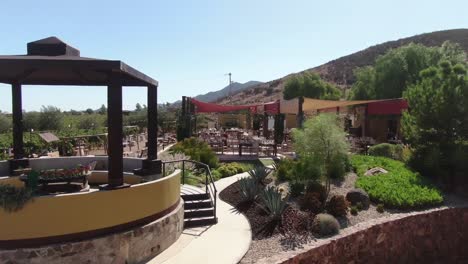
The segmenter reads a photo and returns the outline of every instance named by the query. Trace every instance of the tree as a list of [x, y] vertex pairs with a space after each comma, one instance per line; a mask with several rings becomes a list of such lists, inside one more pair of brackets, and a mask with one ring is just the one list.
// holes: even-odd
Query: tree
[[63, 124], [63, 114], [62, 114], [60, 109], [56, 107], [52, 106], [42, 106], [41, 111], [39, 115], [38, 125], [40, 130], [54, 130], [56, 131], [61, 129]]
[[276, 144], [280, 144], [283, 142], [284, 138], [284, 126], [285, 114], [277, 114], [275, 115], [274, 130], [274, 136], [275, 142]]
[[320, 175], [325, 179], [327, 192], [330, 190], [330, 182], [331, 178], [338, 178], [343, 177], [346, 170], [347, 156], [349, 146], [346, 140], [344, 129], [341, 127], [341, 123], [337, 115], [331, 114], [321, 114], [306, 121], [303, 129], [293, 129], [294, 146], [300, 160], [305, 161], [313, 167], [319, 170]]
[[457, 175], [462, 176], [468, 175], [468, 167], [465, 163], [468, 159], [468, 75], [464, 65], [458, 64], [454, 66], [448, 61], [444, 61], [437, 67], [431, 67], [421, 72], [421, 82], [410, 86], [404, 95], [411, 109], [403, 115], [402, 128], [406, 138], [414, 149], [412, 160], [411, 164], [424, 175], [437, 176], [442, 182], [454, 185]]
[[88, 115], [84, 116], [79, 120], [78, 127], [80, 129], [90, 130], [91, 129], [95, 129], [101, 126], [101, 125], [96, 115]]
[[368, 99], [379, 99], [400, 98], [408, 87], [417, 83], [421, 80], [420, 72], [432, 66], [436, 66], [442, 60], [447, 60], [453, 63], [465, 63], [466, 55], [459, 45], [450, 42], [446, 42], [440, 47], [429, 47], [419, 44], [411, 44], [395, 49], [391, 49], [385, 54], [377, 58], [374, 66], [368, 66], [355, 71], [356, 81], [351, 90], [351, 99], [357, 100]]
[[105, 105], [103, 103], [101, 106], [97, 111], [99, 114], [103, 115], [107, 114], [107, 109]]
[[89, 108], [85, 110], [86, 113], [90, 115], [94, 113], [94, 110], [90, 108]]
[[9, 131], [11, 129], [12, 125], [12, 120], [11, 120], [5, 116], [6, 115], [0, 113], [0, 133], [5, 133]]
[[322, 80], [318, 74], [313, 72], [311, 73], [305, 73], [291, 77], [287, 82], [284, 89], [283, 94], [283, 99], [288, 100], [302, 96], [312, 98], [334, 100], [338, 100], [341, 96], [341, 92], [338, 88], [331, 84]]
[[350, 97], [355, 100], [364, 100], [374, 98], [376, 98], [375, 91], [375, 69], [370, 66], [358, 68], [353, 72], [356, 77], [356, 81], [352, 87], [351, 93]]
[[143, 108], [142, 107], [139, 102], [138, 104], [137, 102], [136, 106], [135, 111], [138, 112], [142, 111]]
[[26, 131], [30, 131], [32, 129], [38, 130], [40, 126], [40, 113], [38, 112], [24, 112], [23, 115], [23, 122], [24, 128]]

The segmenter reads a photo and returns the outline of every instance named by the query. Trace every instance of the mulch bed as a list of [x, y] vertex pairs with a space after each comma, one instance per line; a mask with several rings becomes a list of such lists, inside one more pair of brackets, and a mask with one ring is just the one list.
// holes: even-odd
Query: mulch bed
[[251, 203], [246, 203], [242, 201], [242, 196], [240, 192], [239, 185], [237, 181], [226, 188], [219, 194], [221, 199], [235, 207], [238, 211], [246, 216], [251, 226], [253, 239], [256, 240], [267, 238], [273, 235], [279, 234], [278, 222], [272, 221], [269, 216], [264, 210], [263, 208], [259, 206], [259, 201]]

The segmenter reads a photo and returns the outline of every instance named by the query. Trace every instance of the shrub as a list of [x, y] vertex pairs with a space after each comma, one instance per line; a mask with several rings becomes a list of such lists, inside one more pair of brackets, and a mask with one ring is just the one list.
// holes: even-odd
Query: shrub
[[[404, 163], [394, 160], [382, 157], [354, 155], [352, 159], [353, 166], [356, 170], [359, 177], [356, 182], [356, 187], [364, 189], [368, 193], [371, 200], [382, 203], [386, 206], [396, 208], [417, 208], [437, 205], [442, 203], [443, 199], [441, 193], [425, 179], [418, 174], [405, 167]], [[364, 173], [369, 169], [375, 167], [381, 167], [387, 170], [387, 174], [376, 175], [372, 176], [364, 176]]]
[[317, 162], [317, 161], [309, 157], [301, 157], [298, 161], [294, 163], [294, 165], [292, 173], [292, 177], [294, 180], [307, 182], [310, 181], [319, 181], [322, 175], [322, 171], [321, 167]]
[[196, 138], [188, 138], [179, 142], [170, 149], [170, 153], [174, 154], [175, 153], [183, 153], [191, 157], [191, 159], [207, 164], [212, 168], [217, 168], [219, 165], [219, 161], [216, 155], [213, 151], [208, 144]]
[[282, 198], [282, 196], [281, 192], [279, 192], [277, 188], [273, 186], [269, 186], [262, 192], [261, 193], [261, 197], [265, 206], [264, 209], [267, 213], [268, 212], [273, 219], [280, 219], [281, 216], [287, 205], [286, 201], [287, 200]]
[[248, 171], [251, 169], [252, 165], [250, 164], [243, 164], [235, 162], [231, 162], [233, 163], [224, 163], [215, 170], [219, 172], [220, 178], [230, 177], [228, 176], [230, 176]]
[[318, 214], [315, 218], [312, 224], [312, 232], [320, 236], [329, 236], [334, 235], [339, 233], [340, 225], [336, 218], [329, 214]]
[[343, 179], [346, 172], [350, 170], [349, 161], [348, 155], [338, 155], [334, 157], [332, 161], [329, 165], [327, 175], [332, 179]]
[[294, 182], [290, 183], [290, 193], [291, 197], [297, 197], [301, 195], [304, 190], [305, 187], [303, 183], [299, 182]]
[[320, 197], [320, 194], [315, 192], [306, 192], [306, 193], [302, 198], [300, 202], [301, 209], [307, 211], [311, 212], [315, 214], [321, 212], [323, 208], [323, 204]]
[[[319, 177], [325, 178], [327, 191], [330, 187], [330, 178], [341, 178], [346, 170], [346, 163], [344, 159], [348, 155], [349, 145], [342, 127], [342, 123], [338, 116], [334, 114], [321, 114], [306, 121], [303, 129], [294, 129], [292, 133], [294, 141], [294, 147], [301, 160], [307, 159], [307, 169], [311, 168], [317, 172]], [[308, 180], [317, 180], [316, 175], [307, 173], [305, 176], [314, 176], [314, 178], [308, 178]]]
[[258, 185], [256, 181], [252, 178], [246, 177], [242, 178], [238, 180], [240, 190], [242, 195], [244, 199], [242, 200], [249, 202], [254, 201], [257, 196], [258, 192]]
[[9, 185], [0, 185], [0, 208], [3, 208], [7, 212], [14, 212], [20, 210], [26, 203], [32, 199], [32, 191], [28, 188], [17, 188], [13, 186]]
[[276, 176], [279, 181], [283, 182], [292, 180], [294, 171], [295, 163], [292, 159], [286, 158], [280, 161], [277, 165], [276, 170]]
[[263, 183], [265, 179], [268, 175], [270, 171], [270, 169], [263, 166], [256, 166], [254, 169], [248, 172], [251, 177], [256, 180], [257, 183], [262, 184], [264, 184]]
[[376, 212], [383, 213], [384, 211], [384, 205], [382, 204], [378, 204], [376, 210], [378, 211]]
[[398, 145], [386, 143], [381, 143], [383, 144], [378, 144], [371, 147], [369, 149], [368, 154], [372, 156], [380, 156], [402, 161], [404, 160], [404, 148], [402, 145]]
[[368, 195], [364, 190], [357, 188], [358, 189], [353, 189], [349, 191], [348, 192], [346, 195], [346, 199], [353, 205], [355, 205], [360, 204], [360, 205], [363, 209], [367, 209], [368, 208], [370, 203], [370, 199]]
[[348, 203], [343, 195], [335, 195], [331, 197], [331, 198], [328, 202], [326, 208], [327, 206], [327, 212], [332, 215], [337, 217], [346, 215], [348, 210]]
[[350, 211], [351, 214], [355, 216], [357, 215], [359, 210], [358, 210], [356, 206], [351, 206]]
[[318, 197], [321, 203], [323, 203], [326, 201], [327, 197], [327, 192], [325, 186], [324, 187], [321, 183], [314, 181], [312, 181], [308, 183], [306, 189], [306, 193], [314, 193], [318, 194]]
[[364, 208], [363, 204], [361, 202], [357, 202], [359, 203], [356, 203], [356, 208], [360, 211], [362, 211]]
[[221, 173], [217, 170], [212, 170], [214, 171], [211, 171], [213, 177], [215, 181], [221, 179], [222, 177]]

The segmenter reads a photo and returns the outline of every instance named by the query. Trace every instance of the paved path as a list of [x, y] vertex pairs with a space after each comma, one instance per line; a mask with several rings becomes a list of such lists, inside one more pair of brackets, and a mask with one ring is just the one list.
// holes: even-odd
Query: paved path
[[251, 229], [247, 219], [230, 205], [219, 199], [219, 193], [225, 188], [235, 182], [238, 178], [248, 175], [248, 173], [243, 173], [219, 180], [215, 183], [218, 191], [217, 209], [218, 223], [210, 227], [194, 228], [186, 229], [174, 244], [159, 255], [152, 259], [147, 263], [154, 264], [160, 263], [169, 264], [179, 264], [200, 263], [207, 264], [211, 263], [216, 264], [223, 264], [238, 263], [248, 250], [251, 242]]

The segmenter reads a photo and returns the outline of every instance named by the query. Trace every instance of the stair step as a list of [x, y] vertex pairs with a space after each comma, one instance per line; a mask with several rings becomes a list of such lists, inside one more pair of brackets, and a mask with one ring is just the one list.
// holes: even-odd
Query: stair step
[[184, 221], [184, 228], [196, 227], [212, 225], [217, 223], [217, 218], [213, 217], [202, 217], [198, 218], [194, 218], [190, 219]]
[[206, 193], [201, 193], [203, 194], [185, 194], [181, 195], [182, 199], [185, 201], [201, 200], [205, 200], [210, 198], [210, 195]]
[[213, 217], [214, 215], [214, 208], [211, 208], [209, 209], [193, 210], [184, 212], [184, 219], [189, 219], [201, 217]]
[[211, 200], [198, 200], [200, 201], [196, 201], [186, 202], [184, 204], [184, 209], [196, 209], [209, 208], [213, 206]]

